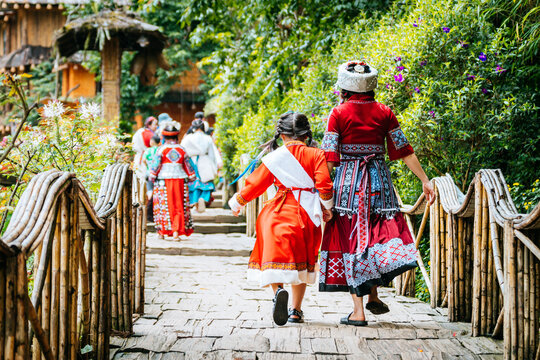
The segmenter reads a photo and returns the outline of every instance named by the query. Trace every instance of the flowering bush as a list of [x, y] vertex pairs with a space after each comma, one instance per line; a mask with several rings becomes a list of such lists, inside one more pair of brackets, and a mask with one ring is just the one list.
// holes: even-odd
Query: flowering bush
[[510, 193], [520, 212], [525, 213], [532, 211], [533, 207], [537, 205], [540, 201], [540, 179], [536, 179], [530, 187], [524, 185], [516, 182], [508, 185]]
[[[104, 125], [101, 119], [99, 105], [91, 103], [72, 108], [67, 107], [57, 100], [52, 100], [38, 110], [40, 114], [38, 124], [34, 126], [25, 125], [15, 142], [15, 146], [8, 158], [1, 166], [0, 174], [10, 176], [18, 177], [24, 168], [27, 172], [22, 179], [23, 185], [35, 174], [52, 169], [76, 173], [91, 196], [96, 196], [99, 188], [103, 169], [109, 164], [118, 160], [123, 148], [121, 143], [117, 141], [115, 129]], [[0, 211], [6, 210], [5, 206], [11, 189], [3, 187], [0, 191]], [[11, 142], [11, 137], [5, 137], [0, 144], [2, 150]]]

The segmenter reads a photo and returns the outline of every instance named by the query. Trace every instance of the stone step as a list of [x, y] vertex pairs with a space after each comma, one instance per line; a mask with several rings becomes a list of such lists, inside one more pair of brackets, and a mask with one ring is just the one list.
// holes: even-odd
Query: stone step
[[[217, 234], [240, 233], [246, 233], [246, 223], [202, 223], [194, 222], [194, 232], [201, 234]], [[147, 223], [147, 232], [156, 232], [154, 223]]]
[[212, 193], [212, 198], [213, 196], [215, 200], [222, 200], [223, 198], [223, 192], [221, 191], [217, 191]]
[[246, 219], [245, 216], [239, 216], [237, 217], [232, 215], [220, 214], [215, 215], [209, 213], [209, 210], [215, 210], [213, 209], [209, 209], [201, 214], [200, 214], [195, 211], [192, 212], [193, 221], [197, 223], [235, 223], [233, 224], [240, 223], [245, 223]]
[[210, 208], [223, 208], [223, 200], [219, 199], [215, 199], [210, 206]]
[[223, 234], [232, 233], [246, 233], [246, 223], [200, 223], [194, 222], [194, 230], [196, 233], [207, 234], [216, 234], [225, 233]]
[[196, 248], [188, 247], [177, 248], [176, 247], [170, 248], [163, 248], [147, 247], [146, 254], [163, 255], [167, 255], [171, 256], [175, 255], [188, 256], [210, 256], [233, 257], [250, 257], [251, 250], [218, 249]]

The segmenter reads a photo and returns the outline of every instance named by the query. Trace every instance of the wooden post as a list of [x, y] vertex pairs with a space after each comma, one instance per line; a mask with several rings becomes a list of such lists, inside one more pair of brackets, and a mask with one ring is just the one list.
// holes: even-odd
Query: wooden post
[[481, 255], [481, 261], [480, 270], [481, 274], [480, 279], [480, 335], [485, 335], [487, 332], [487, 290], [488, 268], [488, 249], [489, 223], [488, 202], [487, 193], [484, 187], [482, 187], [482, 211], [481, 234], [481, 243], [480, 247]]
[[[117, 285], [117, 264], [116, 255], [111, 257], [111, 309], [111, 313], [112, 327], [115, 331], [119, 329], [118, 322], [118, 308]], [[116, 254], [117, 245], [116, 230], [116, 217], [112, 217], [107, 223], [108, 224], [107, 231], [110, 233], [112, 253]]]
[[121, 52], [119, 40], [117, 37], [113, 37], [112, 39], [106, 40], [101, 54], [102, 64], [102, 86], [103, 116], [105, 121], [110, 125], [118, 126], [120, 113], [120, 90], [121, 68]]
[[482, 236], [481, 232], [482, 226], [482, 210], [483, 186], [478, 175], [475, 180], [475, 207], [473, 241], [474, 250], [473, 255], [474, 262], [473, 269], [473, 289], [472, 294], [473, 298], [472, 307], [472, 336], [480, 336], [480, 300], [481, 266], [481, 246]]
[[437, 304], [436, 305], [435, 297], [436, 289], [434, 265], [435, 255], [434, 257], [435, 251], [435, 246], [436, 238], [435, 225], [438, 220], [436, 220], [437, 213], [436, 212], [436, 208], [438, 210], [437, 199], [436, 197], [434, 204], [430, 208], [430, 238], [429, 236], [430, 242], [430, 259], [429, 257], [430, 271], [429, 275], [430, 277], [431, 283], [430, 304], [432, 308], [435, 308]]
[[60, 252], [60, 285], [59, 308], [59, 312], [60, 316], [59, 321], [59, 337], [58, 358], [66, 358], [68, 349], [69, 341], [68, 314], [70, 313], [69, 308], [69, 267], [70, 245], [69, 233], [70, 221], [68, 214], [69, 214], [69, 205], [66, 192], [61, 195], [61, 209]]
[[5, 337], [5, 312], [6, 308], [5, 304], [6, 294], [6, 270], [7, 264], [5, 259], [0, 258], [0, 359], [4, 359]]
[[516, 283], [517, 279], [516, 268], [516, 245], [512, 225], [510, 221], [506, 221], [504, 229], [504, 250], [505, 264], [504, 268], [505, 274], [504, 317], [504, 358], [508, 360], [517, 358], [517, 352], [518, 348], [517, 343], [517, 337], [516, 298], [517, 292]]
[[60, 208], [57, 209], [57, 218], [55, 230], [55, 237], [53, 241], [53, 249], [51, 265], [51, 282], [50, 289], [51, 287], [50, 317], [50, 324], [49, 328], [50, 334], [50, 344], [52, 353], [55, 358], [59, 358], [58, 353], [58, 335], [59, 313], [59, 298], [60, 276], [60, 252], [61, 247], [60, 240], [61, 214]]
[[16, 346], [16, 350], [15, 359], [20, 360], [28, 359], [28, 323], [25, 310], [26, 307], [25, 300], [28, 295], [27, 293], [28, 289], [27, 281], [26, 260], [24, 253], [19, 253], [16, 258], [17, 264], [16, 293], [16, 330], [15, 334]]
[[4, 359], [11, 360], [15, 358], [15, 339], [16, 319], [15, 296], [16, 268], [16, 257], [11, 257], [6, 260], [6, 288], [5, 307], [6, 311], [5, 316], [5, 350]]

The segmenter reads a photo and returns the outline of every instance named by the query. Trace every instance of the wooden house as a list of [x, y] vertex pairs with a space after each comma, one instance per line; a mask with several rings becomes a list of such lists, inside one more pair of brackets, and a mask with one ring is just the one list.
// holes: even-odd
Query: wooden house
[[[0, 72], [20, 73], [29, 71], [32, 67], [44, 61], [50, 60], [53, 55], [53, 45], [54, 33], [66, 23], [67, 18], [65, 14], [64, 4], [71, 4], [83, 6], [90, 0], [0, 0]], [[165, 96], [164, 102], [155, 108], [155, 116], [162, 112], [167, 112], [174, 119], [182, 123], [182, 130], [186, 131], [194, 117], [195, 111], [202, 111], [204, 105], [199, 88], [201, 81], [198, 69], [194, 65]], [[62, 98], [69, 100], [93, 97], [100, 91], [100, 84], [96, 83], [95, 76], [81, 65], [82, 56], [78, 53], [61, 63], [55, 70], [60, 71], [61, 93]], [[117, 0], [116, 3], [123, 6], [129, 6], [131, 0]]]

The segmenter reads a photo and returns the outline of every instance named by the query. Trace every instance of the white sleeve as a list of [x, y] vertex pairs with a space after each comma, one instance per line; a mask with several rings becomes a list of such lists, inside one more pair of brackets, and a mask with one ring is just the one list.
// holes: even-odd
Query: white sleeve
[[331, 210], [334, 206], [334, 197], [332, 196], [333, 197], [328, 200], [324, 200], [320, 199], [320, 201], [324, 208]]
[[233, 212], [237, 212], [243, 209], [245, 205], [242, 205], [238, 202], [237, 197], [239, 194], [240, 193], [235, 193], [229, 200], [228, 204]]

